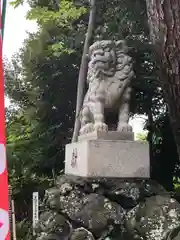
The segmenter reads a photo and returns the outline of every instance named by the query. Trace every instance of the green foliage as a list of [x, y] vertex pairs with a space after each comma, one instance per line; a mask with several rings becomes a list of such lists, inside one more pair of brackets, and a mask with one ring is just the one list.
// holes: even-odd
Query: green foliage
[[179, 177], [177, 178], [174, 177], [173, 179], [174, 183], [174, 187], [176, 191], [176, 193], [177, 191], [180, 196], [180, 178]]
[[143, 142], [147, 142], [147, 133], [137, 133], [136, 135], [136, 139]]
[[64, 44], [60, 42], [60, 43], [53, 44], [53, 45], [49, 47], [53, 54], [53, 56], [58, 57], [62, 56], [60, 55], [63, 54], [67, 54], [69, 55], [75, 52], [74, 51], [73, 49], [69, 49], [65, 48]]
[[[9, 174], [9, 182], [13, 187], [13, 191], [16, 207], [16, 217], [18, 222], [24, 220], [31, 221], [32, 215], [32, 191], [38, 191], [42, 199], [44, 194], [44, 190], [51, 186], [54, 180], [55, 174], [59, 174], [63, 168], [64, 164], [64, 146], [70, 139], [72, 129], [76, 95], [76, 85], [78, 74], [78, 67], [80, 60], [81, 42], [84, 36], [85, 28], [77, 35], [78, 27], [73, 27], [74, 22], [85, 12], [85, 8], [77, 8], [72, 6], [72, 2], [62, 6], [61, 10], [63, 14], [60, 12], [56, 13], [48, 9], [46, 4], [42, 10], [38, 5], [34, 7], [34, 13], [37, 13], [37, 20], [39, 24], [39, 29], [36, 34], [30, 34], [23, 47], [19, 53], [13, 57], [11, 62], [5, 61], [6, 93], [15, 107], [7, 110], [7, 151]], [[41, 13], [47, 16], [46, 21], [39, 21]], [[30, 238], [26, 230], [27, 223], [22, 222], [28, 239]], [[19, 239], [25, 239], [24, 234], [19, 233]], [[52, 23], [52, 13], [54, 18], [57, 24]], [[30, 16], [34, 19], [33, 12], [33, 8]], [[68, 1], [61, 1], [64, 3]]]
[[153, 168], [152, 177], [167, 188], [167, 189], [172, 190], [173, 188], [174, 182], [174, 178], [176, 178], [177, 179], [180, 173], [179, 170], [179, 163], [176, 145], [174, 139], [168, 115], [167, 114], [160, 115], [158, 119], [154, 121], [153, 128], [153, 144], [152, 149], [153, 157], [151, 161], [152, 167]]
[[24, 3], [24, 0], [16, 0], [11, 2], [10, 2], [12, 6], [14, 6], [16, 8]]
[[34, 239], [32, 237], [32, 223], [26, 220], [23, 220], [19, 222], [16, 225], [16, 229], [17, 239], [20, 240], [30, 240]]
[[43, 25], [48, 24], [56, 25], [59, 27], [65, 27], [69, 26], [70, 27], [73, 22], [78, 19], [82, 14], [86, 13], [87, 9], [83, 7], [77, 8], [75, 7], [72, 1], [65, 0], [61, 0], [60, 6], [58, 9], [58, 11], [49, 10], [49, 7], [42, 7], [38, 6], [35, 8], [33, 8], [28, 12], [27, 17], [30, 20], [36, 20], [39, 25]]

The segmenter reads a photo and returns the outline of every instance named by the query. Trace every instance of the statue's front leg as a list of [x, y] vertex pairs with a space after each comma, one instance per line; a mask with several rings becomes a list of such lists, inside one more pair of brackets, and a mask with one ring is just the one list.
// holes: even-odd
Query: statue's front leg
[[129, 112], [131, 92], [131, 88], [130, 87], [125, 90], [122, 100], [122, 103], [119, 110], [119, 119], [118, 124], [117, 131], [122, 132], [132, 132], [132, 128], [129, 124]]
[[80, 135], [86, 134], [93, 131], [93, 125], [92, 120], [90, 114], [91, 116], [90, 110], [88, 106], [84, 106], [81, 113], [82, 117], [81, 115], [81, 124]]
[[104, 119], [104, 101], [99, 101], [101, 100], [96, 99], [94, 103], [93, 116], [94, 114], [94, 127], [93, 127], [95, 131], [101, 131], [105, 132], [108, 131], [108, 126], [105, 124]]

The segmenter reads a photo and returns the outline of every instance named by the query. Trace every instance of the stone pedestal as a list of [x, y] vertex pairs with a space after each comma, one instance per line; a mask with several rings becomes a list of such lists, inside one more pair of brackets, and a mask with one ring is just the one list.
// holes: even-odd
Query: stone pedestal
[[151, 240], [180, 240], [180, 205], [175, 199], [171, 198], [171, 194], [166, 192], [159, 184], [149, 179], [135, 179], [97, 178], [84, 178], [66, 175], [62, 175], [57, 179], [56, 184], [53, 188], [46, 190], [43, 205], [44, 212], [40, 215], [39, 221], [36, 227], [37, 236], [36, 240], [95, 240], [99, 239], [124, 240], [138, 240], [142, 239]]
[[98, 177], [133, 178], [149, 178], [150, 176], [149, 150], [148, 144], [136, 141], [126, 140], [106, 140], [100, 139], [92, 140], [88, 138], [75, 143], [68, 144], [66, 147], [65, 166], [65, 172], [66, 174], [84, 177]]
[[122, 133], [124, 132], [110, 131], [106, 132], [94, 131], [94, 132], [82, 135], [78, 137], [78, 141], [89, 140], [129, 140], [133, 141], [134, 139], [134, 133], [132, 132], [126, 132]]

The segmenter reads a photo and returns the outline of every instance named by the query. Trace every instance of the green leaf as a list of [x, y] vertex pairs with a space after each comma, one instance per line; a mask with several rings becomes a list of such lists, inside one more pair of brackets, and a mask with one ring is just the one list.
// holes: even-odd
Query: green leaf
[[24, 3], [24, 0], [16, 0], [9, 3], [14, 7], [15, 8], [16, 8]]

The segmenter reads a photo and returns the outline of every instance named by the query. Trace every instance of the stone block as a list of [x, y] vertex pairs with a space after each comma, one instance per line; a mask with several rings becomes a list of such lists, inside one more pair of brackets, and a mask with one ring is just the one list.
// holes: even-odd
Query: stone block
[[78, 137], [78, 141], [87, 140], [132, 140], [133, 142], [134, 138], [134, 133], [132, 132], [123, 132], [111, 131], [105, 132], [99, 131], [95, 131], [93, 132], [81, 135]]
[[111, 140], [84, 140], [79, 142], [66, 145], [65, 162], [65, 172], [66, 174], [84, 177], [104, 177], [127, 178], [149, 178], [150, 176], [149, 148], [148, 144], [137, 141]]

